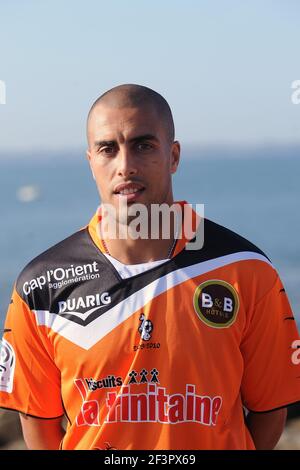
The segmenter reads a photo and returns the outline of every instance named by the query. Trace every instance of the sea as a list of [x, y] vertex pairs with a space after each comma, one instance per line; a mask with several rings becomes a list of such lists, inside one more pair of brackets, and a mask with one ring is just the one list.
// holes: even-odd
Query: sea
[[[278, 271], [288, 294], [297, 322], [300, 327], [300, 150], [280, 149], [282, 150], [263, 149], [232, 150], [220, 148], [215, 149], [191, 148], [182, 153], [180, 165], [173, 179], [174, 196], [176, 200], [186, 200], [193, 204], [203, 204], [206, 217], [235, 231], [261, 248], [271, 260]], [[44, 151], [40, 155], [0, 156], [0, 209], [1, 219], [0, 242], [0, 326], [2, 329], [14, 282], [23, 267], [38, 254], [82, 227], [88, 222], [99, 204], [99, 197], [83, 152], [56, 152], [52, 154]]]

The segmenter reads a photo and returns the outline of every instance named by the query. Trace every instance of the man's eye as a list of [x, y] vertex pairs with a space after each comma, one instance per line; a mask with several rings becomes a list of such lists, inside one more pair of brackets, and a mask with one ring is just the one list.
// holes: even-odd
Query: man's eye
[[137, 147], [139, 151], [145, 151], [150, 150], [154, 147], [151, 144], [147, 143], [140, 143], [136, 145], [138, 146]]
[[112, 147], [104, 147], [100, 149], [100, 152], [105, 155], [110, 155], [114, 152], [114, 148]]

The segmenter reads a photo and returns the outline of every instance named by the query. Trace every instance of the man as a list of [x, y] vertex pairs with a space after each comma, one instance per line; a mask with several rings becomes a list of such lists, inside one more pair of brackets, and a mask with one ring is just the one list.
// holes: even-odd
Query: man
[[[134, 218], [129, 209], [136, 203], [147, 211], [140, 226], [149, 236], [153, 205], [173, 206], [172, 176], [179, 164], [180, 146], [174, 139], [174, 125], [169, 105], [157, 92], [138, 85], [121, 85], [105, 93], [94, 103], [88, 117], [88, 160], [103, 203], [88, 226], [41, 254], [24, 269], [17, 280], [7, 316], [3, 341], [2, 377], [0, 399], [1, 407], [19, 410], [26, 444], [34, 449], [273, 449], [284, 428], [287, 405], [300, 400], [300, 369], [297, 349], [299, 338], [287, 297], [277, 273], [266, 255], [248, 241], [229, 230], [197, 215], [187, 204], [181, 201], [167, 224], [170, 230], [166, 237], [159, 223], [157, 237], [120, 236], [120, 231], [128, 230]], [[190, 218], [194, 227], [193, 236], [186, 236], [182, 223]], [[201, 248], [191, 249], [200, 232], [204, 229], [204, 243]], [[66, 433], [62, 427], [62, 416], [68, 420]], [[111, 236], [113, 224], [118, 228], [118, 236]]]

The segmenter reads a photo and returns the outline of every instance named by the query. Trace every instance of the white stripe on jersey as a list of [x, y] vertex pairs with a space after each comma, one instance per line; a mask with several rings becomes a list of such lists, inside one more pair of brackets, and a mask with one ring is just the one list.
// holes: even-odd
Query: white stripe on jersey
[[149, 302], [159, 295], [178, 285], [183, 283], [188, 280], [222, 267], [236, 262], [248, 260], [258, 260], [267, 263], [273, 267], [272, 263], [263, 255], [253, 252], [246, 251], [223, 256], [210, 260], [202, 262], [173, 271], [153, 281], [138, 291], [128, 297], [84, 327], [57, 314], [42, 310], [33, 310], [38, 325], [45, 325], [65, 338], [86, 350], [90, 349], [94, 345], [137, 311], [141, 309]]

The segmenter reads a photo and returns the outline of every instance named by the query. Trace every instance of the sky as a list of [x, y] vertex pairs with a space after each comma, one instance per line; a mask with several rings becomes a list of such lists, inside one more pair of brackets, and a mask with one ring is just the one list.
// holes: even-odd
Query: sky
[[168, 100], [174, 115], [177, 139], [188, 145], [228, 145], [243, 146], [300, 144], [300, 106], [292, 103], [292, 82], [300, 79], [299, 57], [300, 31], [300, 2], [296, 0], [184, 0], [138, 0], [123, 1], [69, 0], [0, 0], [0, 81], [5, 84], [5, 104], [0, 104], [0, 154], [3, 159], [9, 153], [78, 149], [85, 148], [85, 122], [87, 113], [94, 100], [107, 89], [122, 83], [138, 83], [155, 89]]

